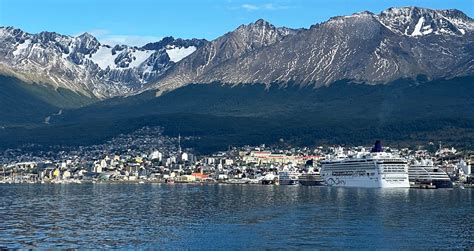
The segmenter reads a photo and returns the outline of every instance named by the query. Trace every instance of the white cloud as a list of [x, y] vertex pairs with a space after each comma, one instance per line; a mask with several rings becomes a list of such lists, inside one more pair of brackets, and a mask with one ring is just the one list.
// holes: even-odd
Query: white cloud
[[[103, 44], [111, 45], [112, 46], [117, 44], [121, 44], [133, 46], [142, 46], [148, 43], [160, 41], [163, 37], [153, 36], [128, 35], [112, 34], [109, 30], [101, 29], [94, 29], [87, 32], [95, 37]], [[75, 36], [80, 35], [79, 33]]]
[[250, 10], [249, 11], [253, 10], [257, 10], [260, 8], [256, 5], [248, 4], [242, 4], [241, 7], [242, 8], [246, 10]]
[[258, 5], [254, 4], [243, 4], [239, 7], [241, 8], [248, 11], [265, 10], [274, 10], [287, 9], [290, 7], [288, 6], [278, 5], [271, 3], [267, 3]]

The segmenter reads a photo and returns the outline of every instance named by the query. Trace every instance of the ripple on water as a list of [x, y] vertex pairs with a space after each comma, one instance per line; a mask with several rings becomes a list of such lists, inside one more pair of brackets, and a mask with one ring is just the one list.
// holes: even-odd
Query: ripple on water
[[0, 185], [0, 247], [19, 248], [127, 248], [131, 247], [192, 248], [262, 249], [267, 248], [378, 248], [466, 248], [474, 246], [472, 207], [473, 195], [472, 190], [347, 189], [340, 188], [287, 186], [152, 184], [137, 185], [113, 184], [84, 184], [80, 185]]

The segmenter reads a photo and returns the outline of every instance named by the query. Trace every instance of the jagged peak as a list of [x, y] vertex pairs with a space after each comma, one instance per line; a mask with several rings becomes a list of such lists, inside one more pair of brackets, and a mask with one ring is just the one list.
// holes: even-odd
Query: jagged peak
[[80, 35], [75, 37], [76, 42], [79, 43], [86, 45], [88, 47], [97, 47], [101, 45], [102, 45], [96, 37], [91, 34], [87, 32], [85, 32]]
[[424, 16], [428, 16], [436, 18], [442, 17], [449, 18], [455, 18], [462, 19], [468, 21], [472, 21], [472, 19], [463, 12], [457, 9], [451, 9], [437, 10], [428, 8], [413, 6], [405, 6], [403, 7], [391, 7], [381, 12], [379, 16], [393, 17], [400, 16], [413, 17]]
[[43, 31], [39, 33], [38, 33], [36, 37], [37, 38], [41, 41], [47, 41], [56, 39], [61, 38], [65, 39], [72, 38], [69, 36], [60, 34], [56, 32]]
[[457, 18], [472, 22], [473, 20], [472, 18], [468, 16], [463, 12], [457, 9], [447, 9], [446, 10], [442, 10], [438, 11], [441, 12], [444, 16], [453, 18]]
[[403, 15], [409, 14], [415, 11], [426, 10], [428, 10], [433, 11], [430, 9], [422, 8], [414, 6], [404, 6], [400, 7], [391, 7], [387, 9], [382, 11], [381, 13], [389, 14], [393, 14], [398, 15], [405, 14]]
[[260, 26], [267, 26], [272, 25], [269, 22], [261, 18], [257, 20], [253, 23], [253, 25]]
[[25, 34], [29, 34], [20, 29], [12, 26], [1, 26], [0, 29], [0, 35], [4, 35], [9, 34], [12, 36], [22, 35]]
[[[410, 22], [418, 22], [421, 17], [423, 17], [425, 21], [428, 20], [439, 20], [444, 19], [450, 21], [454, 20], [456, 24], [464, 23], [463, 25], [469, 27], [474, 27], [473, 19], [471, 18], [461, 11], [456, 9], [436, 10], [428, 8], [413, 6], [405, 6], [403, 7], [391, 7], [381, 12], [377, 15], [369, 11], [364, 11], [353, 13], [352, 15], [331, 17], [328, 21], [323, 23], [339, 23], [344, 22], [348, 19], [359, 18], [371, 18], [378, 19], [384, 21], [392, 19], [396, 19], [398, 23], [404, 23], [406, 24]], [[388, 22], [383, 22], [381, 23], [385, 24]], [[316, 24], [311, 27], [317, 26]]]
[[451, 12], [453, 13], [465, 15], [462, 11], [456, 9], [438, 10], [429, 8], [414, 6], [405, 6], [401, 7], [391, 7], [383, 11], [379, 14], [384, 15], [406, 15], [404, 16], [411, 15], [415, 15], [426, 14], [433, 15], [437, 13], [444, 13], [448, 14]]
[[269, 22], [263, 19], [259, 19], [254, 22], [247, 24], [243, 24], [239, 26], [236, 30], [253, 29], [259, 29], [264, 27], [267, 28], [276, 29], [274, 25], [273, 25]]
[[76, 37], [80, 38], [95, 39], [96, 39], [94, 36], [87, 32], [85, 32], [80, 35]]
[[381, 23], [394, 32], [404, 35], [416, 37], [431, 34], [438, 35], [442, 34], [459, 35], [463, 35], [474, 28], [474, 24], [471, 18], [470, 18], [462, 12], [454, 9], [448, 10], [437, 10], [426, 8], [410, 6], [406, 7], [393, 7], [383, 11], [378, 16]]
[[152, 42], [145, 45], [141, 47], [141, 49], [152, 50], [159, 50], [173, 45], [179, 47], [184, 47], [186, 48], [192, 46], [199, 48], [200, 47], [207, 43], [208, 41], [204, 39], [195, 39], [197, 38], [189, 39], [175, 38], [172, 36], [168, 36], [163, 38], [159, 41], [157, 42]]
[[14, 29], [14, 27], [10, 26], [0, 26], [0, 30], [7, 30]]
[[172, 36], [167, 36], [163, 38], [159, 41], [173, 41], [176, 39]]
[[269, 22], [263, 19], [259, 19], [254, 22], [247, 24], [240, 25], [237, 29], [230, 33], [236, 32], [239, 33], [253, 33], [257, 32], [259, 34], [263, 31], [267, 31], [272, 30], [277, 34], [281, 36], [285, 36], [296, 33], [300, 30], [303, 30], [301, 29], [295, 29], [284, 27], [277, 27], [272, 24]]

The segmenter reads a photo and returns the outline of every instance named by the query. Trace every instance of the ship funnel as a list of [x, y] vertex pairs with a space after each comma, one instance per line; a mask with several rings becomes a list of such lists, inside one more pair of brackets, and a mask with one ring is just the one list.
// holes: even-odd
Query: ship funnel
[[372, 152], [383, 152], [383, 150], [382, 145], [380, 140], [376, 140], [375, 144], [371, 151]]

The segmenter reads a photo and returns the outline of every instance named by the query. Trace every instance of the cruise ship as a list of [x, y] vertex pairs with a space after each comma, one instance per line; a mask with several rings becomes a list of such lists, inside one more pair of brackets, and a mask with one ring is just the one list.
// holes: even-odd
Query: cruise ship
[[327, 160], [321, 162], [322, 166], [321, 174], [327, 185], [332, 186], [354, 187], [387, 188], [409, 188], [410, 186], [408, 175], [408, 163], [405, 159], [395, 156], [390, 153], [383, 152], [382, 146], [380, 141], [376, 141], [375, 145], [370, 152], [360, 153], [355, 156], [350, 157], [344, 156], [339, 156], [333, 159]]
[[417, 161], [410, 165], [409, 169], [409, 180], [411, 184], [416, 185], [428, 185], [433, 186], [437, 188], [452, 188], [453, 184], [449, 176], [440, 167], [434, 166], [432, 160], [420, 160], [422, 161]]

